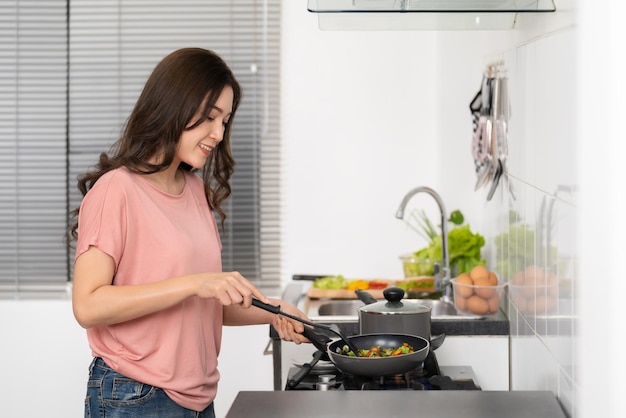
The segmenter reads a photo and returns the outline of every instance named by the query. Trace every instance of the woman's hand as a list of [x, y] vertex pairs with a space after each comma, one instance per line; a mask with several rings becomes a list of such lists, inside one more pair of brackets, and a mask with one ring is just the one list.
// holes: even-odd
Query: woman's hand
[[240, 305], [244, 308], [248, 308], [251, 306], [252, 296], [265, 303], [269, 303], [269, 299], [261, 292], [249, 281], [242, 276], [239, 272], [233, 272], [228, 272], [214, 273], [203, 275], [198, 275], [198, 285], [197, 296], [204, 298], [216, 298], [223, 306]]
[[[279, 315], [275, 315], [272, 321], [272, 325], [276, 330], [281, 340], [294, 342], [294, 343], [299, 344], [306, 342], [310, 342], [307, 338], [302, 335], [304, 328], [304, 324], [295, 320]], [[307, 320], [310, 320], [304, 313], [291, 304], [283, 301], [278, 301], [282, 311], [297, 317]]]

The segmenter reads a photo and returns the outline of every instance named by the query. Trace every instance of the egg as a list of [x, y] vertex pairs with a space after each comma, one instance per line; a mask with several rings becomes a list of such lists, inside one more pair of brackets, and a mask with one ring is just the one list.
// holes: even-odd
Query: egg
[[534, 285], [542, 286], [546, 284], [545, 272], [542, 268], [538, 266], [531, 265], [527, 266], [524, 272], [525, 280], [525, 285], [536, 286]]
[[489, 298], [487, 302], [489, 307], [489, 313], [495, 313], [498, 311], [500, 304], [500, 294], [496, 293], [490, 298]]
[[521, 286], [524, 285], [525, 277], [525, 275], [523, 271], [519, 271], [515, 273], [512, 280], [512, 284]]
[[461, 311], [465, 311], [467, 308], [467, 299], [464, 297], [457, 295], [455, 295], [454, 299], [456, 308]]
[[469, 274], [474, 281], [485, 278], [486, 279], [488, 279], [489, 274], [489, 270], [484, 266], [482, 265], [478, 265], [473, 268], [472, 269]]
[[496, 293], [496, 289], [490, 282], [489, 278], [482, 278], [474, 281], [474, 286], [476, 286], [474, 289], [474, 293], [484, 299], [488, 299], [492, 297]]
[[474, 283], [471, 277], [468, 273], [461, 273], [456, 280], [456, 284], [457, 284], [454, 288], [455, 293], [465, 298], [469, 297], [473, 294], [473, 290], [471, 287]]
[[487, 301], [483, 298], [479, 296], [475, 295], [467, 299], [466, 303], [467, 309], [471, 312], [475, 314], [480, 315], [486, 314], [489, 310], [489, 305]]
[[489, 271], [488, 278], [492, 286], [496, 286], [498, 283], [498, 279], [497, 275], [493, 272]]

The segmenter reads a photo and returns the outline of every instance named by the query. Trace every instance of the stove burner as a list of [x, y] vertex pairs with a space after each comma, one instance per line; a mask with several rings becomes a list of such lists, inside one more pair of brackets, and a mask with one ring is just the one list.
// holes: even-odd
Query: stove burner
[[[360, 376], [344, 373], [336, 369], [332, 371], [326, 371], [322, 374], [309, 373], [295, 386], [287, 385], [286, 390], [481, 390], [472, 380], [454, 380], [442, 374], [434, 353], [430, 352], [421, 367], [405, 373], [391, 376], [369, 377]], [[299, 370], [290, 369], [288, 380]]]

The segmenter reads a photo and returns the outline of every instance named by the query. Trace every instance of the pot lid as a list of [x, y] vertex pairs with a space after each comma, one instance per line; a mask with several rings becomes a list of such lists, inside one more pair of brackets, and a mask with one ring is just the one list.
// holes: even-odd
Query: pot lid
[[367, 304], [358, 308], [359, 311], [364, 313], [383, 314], [414, 314], [430, 312], [432, 308], [428, 305], [407, 300], [402, 300], [405, 294], [404, 290], [398, 287], [389, 287], [384, 290], [383, 294], [386, 300], [370, 304]]

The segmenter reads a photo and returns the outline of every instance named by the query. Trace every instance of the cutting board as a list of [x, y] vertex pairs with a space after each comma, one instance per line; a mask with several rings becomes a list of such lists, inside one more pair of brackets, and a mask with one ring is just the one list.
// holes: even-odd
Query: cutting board
[[[322, 289], [311, 287], [307, 292], [307, 297], [311, 299], [321, 299], [325, 298], [330, 299], [357, 299], [355, 291], [346, 289]], [[394, 286], [406, 282], [426, 281], [433, 282], [435, 278], [422, 276], [420, 277], [394, 280], [390, 279], [385, 279], [381, 280], [388, 283], [388, 287]], [[383, 293], [384, 289], [366, 289], [367, 292], [371, 294], [375, 298], [381, 300], [385, 300]], [[424, 292], [434, 292], [434, 287], [426, 288], [416, 289], [417, 291]], [[377, 283], [382, 279], [376, 279]]]
[[[354, 290], [342, 289], [320, 289], [311, 287], [307, 292], [307, 296], [312, 299], [322, 299], [326, 298], [331, 299], [358, 299]], [[379, 299], [384, 299], [383, 289], [367, 289], [366, 291], [371, 294], [374, 298]]]

